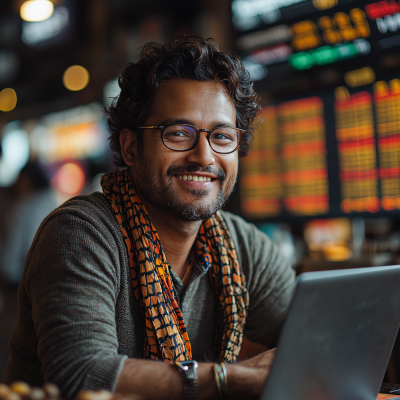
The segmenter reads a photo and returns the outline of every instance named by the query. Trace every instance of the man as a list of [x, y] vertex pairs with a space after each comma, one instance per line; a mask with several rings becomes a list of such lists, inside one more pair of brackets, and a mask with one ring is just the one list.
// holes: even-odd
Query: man
[[[49, 381], [58, 384], [66, 397], [73, 397], [80, 389], [105, 389], [126, 393], [137, 393], [149, 399], [214, 399], [226, 397], [226, 388], [230, 399], [257, 398], [261, 392], [274, 355], [273, 350], [234, 365], [244, 334], [251, 340], [268, 344], [276, 334], [287, 310], [294, 282], [294, 274], [265, 235], [238, 217], [219, 210], [228, 198], [237, 179], [239, 154], [244, 156], [248, 150], [252, 123], [259, 111], [248, 74], [237, 57], [220, 51], [214, 41], [192, 36], [179, 38], [164, 46], [152, 43], [145, 46], [138, 62], [128, 64], [119, 79], [120, 94], [108, 111], [114, 162], [120, 169], [105, 175], [102, 182], [103, 192], [72, 199], [55, 211], [43, 222], [29, 253], [19, 295], [19, 318], [10, 342], [10, 353], [6, 382], [21, 379], [36, 385]], [[191, 360], [199, 361], [198, 368]]]

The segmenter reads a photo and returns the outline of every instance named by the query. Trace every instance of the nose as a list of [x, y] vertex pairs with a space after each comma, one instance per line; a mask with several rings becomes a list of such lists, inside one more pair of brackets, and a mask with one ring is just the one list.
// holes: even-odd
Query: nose
[[207, 132], [202, 131], [200, 134], [199, 140], [195, 147], [188, 152], [187, 157], [187, 162], [194, 163], [198, 164], [204, 167], [206, 166], [215, 164], [214, 152], [211, 147], [207, 139]]

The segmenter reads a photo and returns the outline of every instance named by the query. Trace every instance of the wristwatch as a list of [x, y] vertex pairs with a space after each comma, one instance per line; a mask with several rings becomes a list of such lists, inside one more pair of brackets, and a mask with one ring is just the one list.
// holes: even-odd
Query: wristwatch
[[195, 361], [179, 361], [175, 363], [184, 380], [184, 396], [185, 400], [197, 400], [198, 396], [198, 390], [197, 373], [198, 363]]

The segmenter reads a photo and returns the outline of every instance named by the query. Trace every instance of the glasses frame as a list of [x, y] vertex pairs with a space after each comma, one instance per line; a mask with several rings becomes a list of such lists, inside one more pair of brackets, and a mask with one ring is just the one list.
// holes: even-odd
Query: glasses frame
[[[237, 147], [231, 151], [227, 152], [220, 152], [215, 150], [210, 142], [210, 137], [213, 132], [222, 127], [218, 126], [210, 130], [206, 129], [200, 129], [190, 124], [185, 124], [173, 123], [175, 124], [162, 125], [158, 126], [154, 125], [150, 125], [138, 126], [137, 129], [159, 129], [161, 133], [161, 138], [164, 145], [170, 150], [175, 151], [182, 152], [192, 150], [197, 144], [199, 140], [201, 132], [208, 132], [206, 137], [211, 149], [215, 152], [219, 154], [230, 154], [236, 151], [240, 147], [245, 130], [238, 128], [230, 128], [239, 132], [239, 142]], [[196, 133], [196, 139], [194, 143], [190, 148], [183, 150], [179, 150], [168, 147], [164, 141], [164, 133], [165, 129], [169, 127], [175, 125], [187, 126], [194, 129]]]

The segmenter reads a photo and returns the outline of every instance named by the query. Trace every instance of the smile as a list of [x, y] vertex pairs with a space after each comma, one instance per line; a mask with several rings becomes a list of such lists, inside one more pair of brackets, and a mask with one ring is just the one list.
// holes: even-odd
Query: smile
[[193, 175], [176, 175], [177, 178], [183, 180], [193, 181], [204, 182], [211, 182], [213, 179], [210, 177], [203, 176], [199, 175], [195, 175], [191, 174]]

